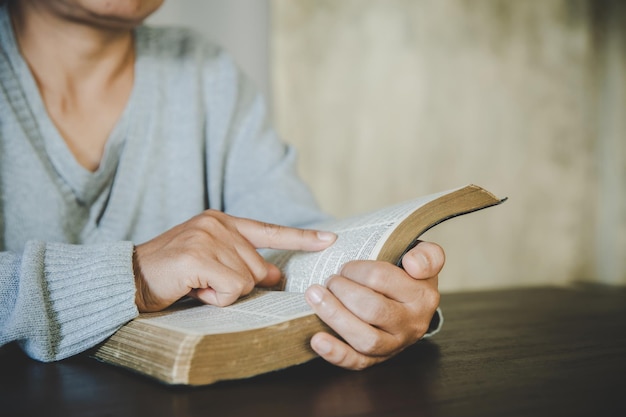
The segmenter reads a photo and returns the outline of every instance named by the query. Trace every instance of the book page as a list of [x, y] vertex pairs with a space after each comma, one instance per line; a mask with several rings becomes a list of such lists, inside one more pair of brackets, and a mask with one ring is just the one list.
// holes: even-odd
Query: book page
[[417, 208], [449, 192], [449, 191], [421, 197], [410, 201], [369, 213], [341, 220], [328, 221], [312, 226], [321, 230], [329, 230], [337, 233], [338, 237], [335, 243], [325, 250], [318, 252], [278, 251], [266, 251], [262, 253], [266, 259], [280, 268], [285, 277], [284, 290], [290, 292], [303, 292], [313, 284], [323, 284], [332, 275], [338, 273], [343, 265], [349, 260], [376, 259], [383, 243], [396, 226]]
[[306, 302], [302, 294], [262, 290], [256, 289], [251, 294], [238, 300], [235, 304], [225, 307], [219, 307], [200, 304], [193, 300], [184, 301], [165, 311], [141, 315], [137, 320], [168, 329], [201, 335], [228, 333], [264, 327], [280, 323], [287, 320], [312, 314], [312, 310]]

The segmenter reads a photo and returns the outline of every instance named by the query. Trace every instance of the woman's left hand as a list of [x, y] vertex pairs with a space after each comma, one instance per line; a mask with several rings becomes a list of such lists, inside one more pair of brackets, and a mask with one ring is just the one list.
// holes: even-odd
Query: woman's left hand
[[386, 360], [423, 337], [439, 304], [438, 275], [444, 265], [445, 257], [443, 249], [434, 243], [421, 242], [402, 257], [403, 269], [387, 262], [375, 261], [354, 261], [346, 263], [339, 274], [331, 277], [324, 286], [315, 285], [306, 290], [306, 299], [317, 315], [339, 335], [343, 340], [324, 332], [318, 333], [311, 339], [311, 346], [319, 355], [329, 362], [345, 368], [358, 370]]

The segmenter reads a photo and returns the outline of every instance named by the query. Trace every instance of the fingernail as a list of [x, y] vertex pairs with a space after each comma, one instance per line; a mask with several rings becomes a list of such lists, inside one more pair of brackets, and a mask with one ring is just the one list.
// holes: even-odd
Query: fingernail
[[321, 303], [322, 299], [322, 292], [321, 288], [314, 286], [309, 288], [306, 292], [306, 297], [311, 303], [316, 304], [316, 305]]
[[326, 354], [330, 352], [331, 350], [331, 344], [326, 340], [322, 338], [320, 339], [315, 340], [315, 350], [320, 354]]
[[429, 258], [422, 253], [419, 254], [420, 262], [421, 266], [425, 269], [429, 269], [430, 267], [430, 258]]
[[322, 241], [329, 242], [335, 240], [336, 236], [335, 233], [323, 231], [318, 231], [317, 234], [318, 239]]
[[412, 252], [412, 256], [413, 260], [417, 263], [417, 265], [420, 269], [425, 270], [429, 268], [430, 261], [429, 260], [422, 252]]

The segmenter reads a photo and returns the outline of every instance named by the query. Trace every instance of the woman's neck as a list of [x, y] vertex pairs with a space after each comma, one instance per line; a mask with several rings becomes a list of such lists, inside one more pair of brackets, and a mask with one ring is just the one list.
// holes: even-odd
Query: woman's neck
[[99, 84], [106, 84], [117, 78], [133, 64], [134, 58], [133, 29], [114, 29], [95, 26], [72, 20], [46, 7], [44, 2], [28, 2], [18, 1], [11, 3], [11, 13], [14, 30], [20, 50], [41, 88], [49, 90], [71, 91], [82, 85]]
[[12, 3], [11, 13], [15, 36], [22, 55], [30, 68], [50, 117], [79, 164], [91, 171], [95, 171], [100, 165], [108, 137], [119, 119], [129, 99], [134, 81], [134, 64], [135, 54], [132, 28], [109, 28], [74, 20], [56, 10], [51, 10], [46, 1], [33, 2], [20, 0]]

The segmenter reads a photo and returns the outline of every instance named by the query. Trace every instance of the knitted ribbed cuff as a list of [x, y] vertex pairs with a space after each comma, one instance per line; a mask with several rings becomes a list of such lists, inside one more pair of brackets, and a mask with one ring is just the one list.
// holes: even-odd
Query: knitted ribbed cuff
[[93, 245], [73, 245], [57, 243], [46, 243], [44, 262], [49, 312], [55, 324], [56, 332], [51, 335], [51, 360], [57, 360], [76, 354], [94, 346], [112, 334], [122, 325], [138, 315], [135, 303], [135, 289], [132, 260], [133, 245], [130, 241]]
[[434, 335], [440, 331], [443, 325], [443, 321], [444, 321], [442, 312], [440, 308], [437, 308], [436, 312], [431, 320], [429, 327], [426, 333], [422, 338], [428, 338]]

